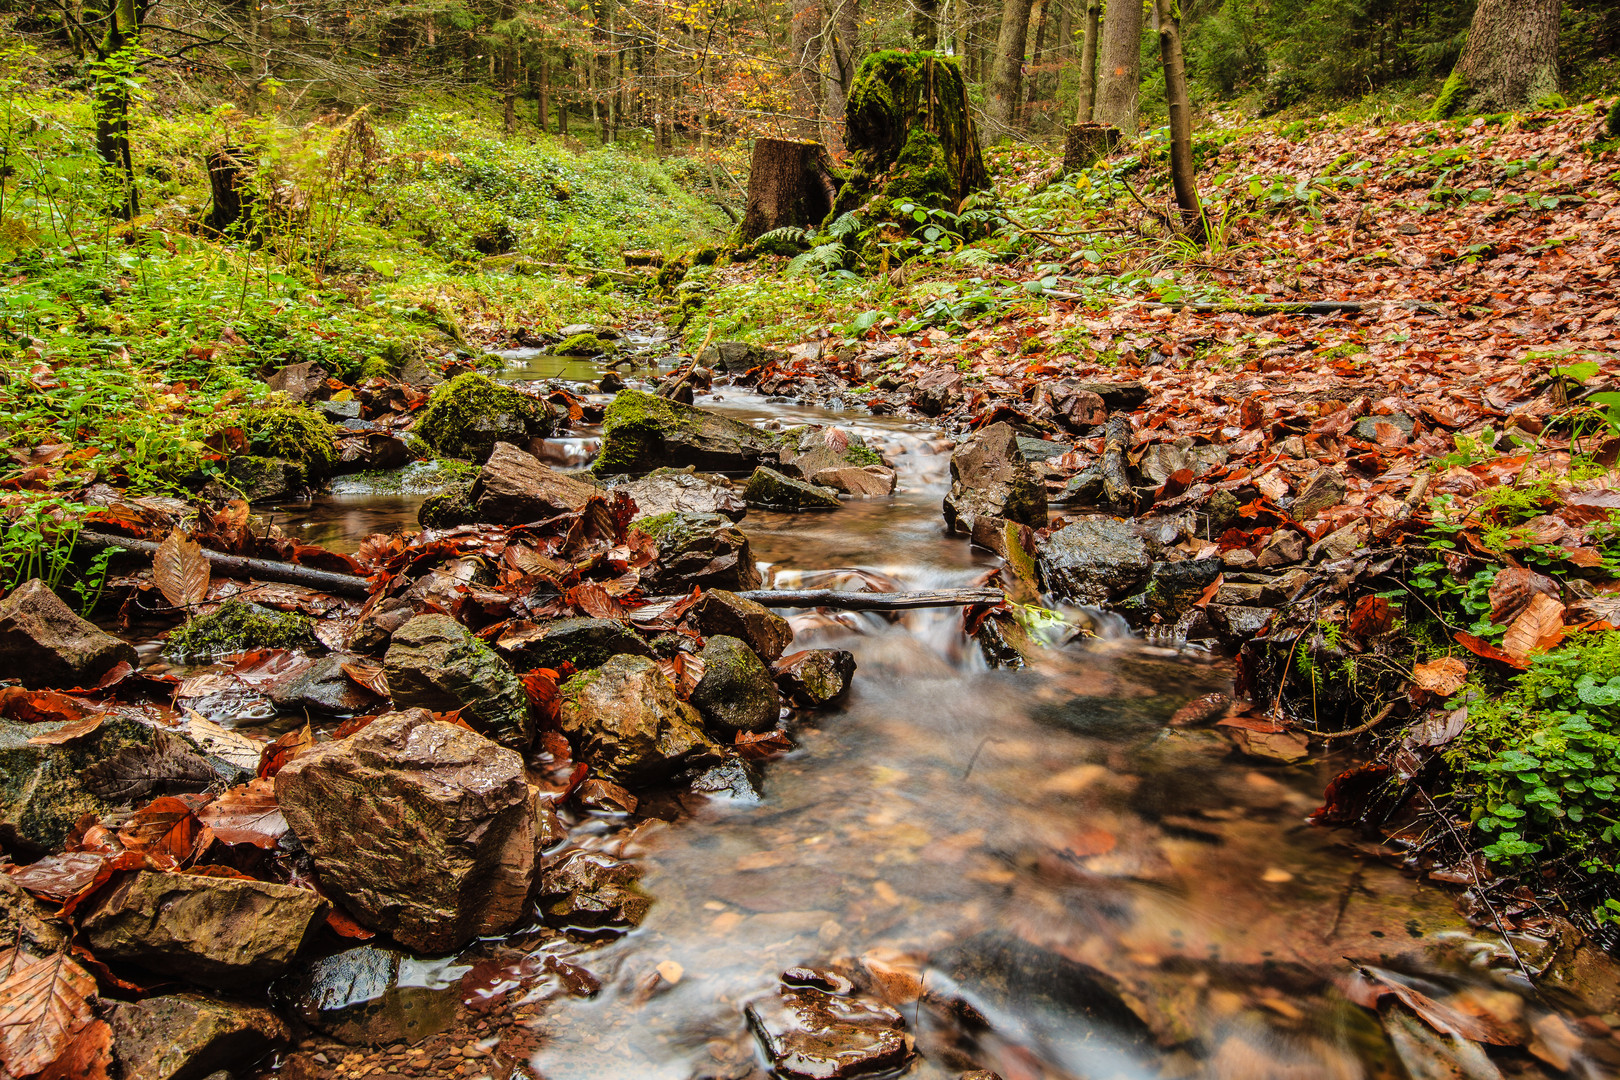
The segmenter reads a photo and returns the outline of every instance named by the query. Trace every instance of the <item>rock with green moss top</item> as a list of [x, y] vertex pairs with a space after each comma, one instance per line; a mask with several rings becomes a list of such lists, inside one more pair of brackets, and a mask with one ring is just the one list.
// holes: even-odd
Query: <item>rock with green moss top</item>
[[837, 495], [832, 489], [789, 477], [773, 469], [761, 466], [754, 471], [745, 489], [745, 501], [751, 506], [791, 511], [836, 509], [841, 505]]
[[685, 593], [695, 585], [705, 588], [736, 589], [758, 589], [762, 580], [754, 560], [746, 533], [720, 514], [667, 513], [637, 521], [635, 527], [654, 539], [658, 549], [657, 562], [642, 571], [642, 585], [650, 592]]
[[466, 481], [455, 485], [437, 494], [428, 497], [419, 506], [417, 516], [418, 523], [425, 529], [445, 529], [474, 522], [476, 517], [472, 495], [474, 481]]
[[304, 467], [294, 462], [254, 455], [236, 455], [227, 462], [224, 475], [209, 482], [202, 490], [203, 497], [222, 502], [240, 497], [253, 504], [285, 502], [305, 495], [312, 488], [311, 479]]
[[266, 403], [243, 410], [241, 427], [247, 439], [250, 452], [256, 456], [291, 462], [302, 467], [309, 478], [315, 480], [329, 475], [338, 462], [336, 442], [341, 432], [318, 411], [300, 405]]
[[255, 649], [291, 649], [315, 644], [310, 618], [296, 612], [281, 612], [255, 604], [233, 599], [224, 602], [212, 612], [194, 619], [169, 634], [164, 643], [164, 654], [181, 658], [197, 658], [221, 655]]
[[644, 657], [619, 655], [599, 667], [573, 677], [561, 686], [560, 726], [573, 745], [577, 757], [603, 778], [635, 786], [664, 779], [685, 768], [716, 763], [723, 758], [723, 750], [704, 734], [700, 717], [690, 704], [681, 701], [657, 661]]
[[595, 356], [612, 353], [616, 348], [615, 344], [606, 340], [591, 332], [584, 332], [569, 336], [549, 349], [552, 354], [568, 356]]
[[428, 614], [414, 617], [394, 632], [383, 664], [396, 709], [422, 708], [435, 712], [457, 712], [475, 730], [503, 746], [525, 753], [533, 740], [535, 729], [525, 690], [515, 674], [493, 649], [448, 615]]
[[537, 668], [561, 669], [564, 664], [572, 664], [577, 671], [599, 666], [618, 654], [653, 657], [653, 649], [627, 624], [611, 619], [575, 617], [552, 620], [537, 624], [527, 631], [517, 631], [503, 635], [496, 646], [516, 671], [527, 671]]
[[1606, 122], [1606, 130], [1609, 138], [1620, 139], [1620, 98], [1616, 98], [1608, 112]]
[[679, 468], [690, 465], [705, 471], [742, 473], [763, 462], [775, 463], [781, 446], [781, 437], [716, 413], [631, 388], [618, 393], [604, 415], [602, 448], [593, 468], [598, 474], [645, 473], [664, 466]]
[[835, 703], [847, 694], [857, 666], [853, 654], [847, 650], [827, 649], [802, 650], [784, 657], [776, 664], [775, 672], [778, 685], [793, 705], [803, 708], [818, 708]]
[[711, 734], [725, 742], [732, 742], [739, 731], [760, 732], [772, 729], [778, 720], [781, 703], [772, 675], [758, 655], [741, 639], [727, 635], [716, 635], [709, 638], [699, 655], [704, 664], [704, 673], [690, 695], [690, 702], [698, 710]]
[[779, 471], [794, 478], [809, 479], [822, 470], [851, 467], [862, 468], [872, 465], [881, 466], [883, 462], [881, 456], [866, 445], [864, 438], [857, 434], [835, 427], [809, 429], [799, 436], [796, 444], [781, 453]]
[[499, 441], [526, 445], [530, 439], [548, 437], [557, 427], [556, 412], [548, 402], [499, 384], [483, 375], [467, 372], [435, 388], [413, 431], [439, 455], [482, 462], [488, 458]]

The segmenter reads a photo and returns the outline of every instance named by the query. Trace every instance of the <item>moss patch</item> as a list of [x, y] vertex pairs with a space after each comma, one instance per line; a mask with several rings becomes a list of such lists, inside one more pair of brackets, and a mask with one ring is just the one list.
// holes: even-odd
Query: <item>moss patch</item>
[[164, 646], [164, 654], [179, 657], [203, 657], [221, 655], [256, 648], [295, 648], [314, 644], [311, 620], [297, 612], [278, 612], [258, 605], [230, 599], [213, 612], [195, 619], [169, 634]]
[[241, 425], [253, 455], [282, 459], [300, 465], [312, 477], [326, 476], [339, 460], [335, 445], [339, 430], [323, 416], [311, 409], [299, 405], [268, 403], [243, 410]]
[[1444, 84], [1440, 93], [1428, 115], [1430, 120], [1441, 120], [1450, 118], [1458, 112], [1462, 105], [1462, 99], [1469, 89], [1469, 82], [1459, 69], [1454, 69]]
[[615, 346], [595, 334], [587, 332], [574, 335], [560, 342], [550, 350], [553, 354], [572, 356], [594, 356], [612, 352]]
[[548, 403], [499, 384], [481, 374], [468, 372], [435, 389], [414, 430], [415, 434], [442, 456], [482, 461], [487, 458], [495, 443], [548, 436], [555, 427], [555, 413]]

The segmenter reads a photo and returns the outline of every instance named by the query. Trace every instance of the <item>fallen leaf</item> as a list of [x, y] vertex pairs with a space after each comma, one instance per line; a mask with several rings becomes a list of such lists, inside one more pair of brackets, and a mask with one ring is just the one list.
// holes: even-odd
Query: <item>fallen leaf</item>
[[1491, 605], [1490, 619], [1492, 623], [1507, 624], [1514, 620], [1529, 604], [1534, 596], [1544, 594], [1556, 599], [1560, 591], [1558, 583], [1550, 578], [1525, 568], [1509, 567], [1498, 571], [1488, 594]]
[[192, 856], [202, 826], [190, 804], [178, 798], [166, 796], [158, 798], [135, 812], [118, 831], [118, 838], [129, 851], [148, 855], [162, 865], [176, 867]]
[[1388, 631], [1393, 626], [1393, 614], [1387, 599], [1380, 596], [1371, 595], [1361, 597], [1354, 606], [1348, 624], [1351, 634], [1360, 639], [1367, 640], [1378, 636]]
[[762, 733], [739, 732], [735, 739], [735, 746], [741, 756], [747, 759], [761, 759], [792, 750], [794, 745], [784, 732], [775, 730]]
[[69, 723], [52, 731], [30, 737], [28, 743], [35, 745], [61, 745], [90, 734], [99, 728], [108, 715], [103, 713]]
[[1483, 639], [1463, 631], [1458, 631], [1453, 634], [1453, 639], [1476, 655], [1484, 658], [1498, 661], [1523, 670], [1528, 666], [1525, 660], [1511, 656], [1498, 647]]
[[63, 854], [47, 856], [29, 865], [11, 870], [10, 875], [14, 882], [35, 895], [60, 904], [81, 892], [94, 882], [109, 860], [106, 855], [92, 852], [71, 852]]
[[220, 778], [214, 767], [182, 740], [160, 730], [154, 732], [150, 743], [127, 745], [106, 758], [85, 768], [79, 775], [86, 789], [112, 802], [129, 803], [156, 795], [171, 795], [204, 791]]
[[275, 798], [273, 783], [267, 779], [256, 778], [248, 783], [228, 790], [197, 813], [199, 820], [213, 831], [216, 838], [227, 844], [248, 844], [267, 849], [274, 848], [290, 829]]
[[382, 698], [386, 699], [391, 697], [383, 666], [358, 663], [342, 663], [341, 669], [345, 675], [361, 687]]
[[1408, 746], [1419, 746], [1438, 747], [1446, 745], [1467, 729], [1468, 710], [1466, 706], [1454, 710], [1431, 712], [1410, 729], [1404, 742]]
[[113, 1031], [105, 1021], [95, 1020], [77, 1032], [58, 1058], [31, 1080], [107, 1080], [113, 1059], [112, 1049]]
[[1385, 997], [1393, 995], [1439, 1034], [1495, 1045], [1515, 1045], [1520, 1041], [1503, 1032], [1492, 1020], [1463, 1012], [1451, 1006], [1443, 1004], [1404, 984], [1395, 973], [1357, 964], [1357, 974], [1346, 988], [1346, 996], [1363, 1007], [1374, 1008]]
[[153, 558], [153, 580], [171, 606], [178, 608], [192, 606], [206, 599], [210, 577], [210, 569], [201, 545], [177, 527], [160, 545]]
[[40, 959], [30, 957], [13, 947], [0, 953], [0, 1043], [0, 1063], [12, 1076], [27, 1077], [43, 1071], [64, 1054], [78, 1031], [90, 1024], [93, 1019], [89, 1001], [96, 991], [96, 981], [65, 952]]
[[1525, 608], [1508, 628], [1503, 640], [1503, 651], [1509, 656], [1523, 662], [1533, 650], [1548, 647], [1559, 638], [1564, 627], [1564, 606], [1552, 597], [1539, 593], [1533, 596]]
[[1467, 664], [1455, 657], [1445, 656], [1429, 662], [1416, 664], [1413, 670], [1413, 682], [1421, 689], [1445, 698], [1457, 692], [1466, 683], [1468, 676]]
[[314, 735], [307, 721], [303, 728], [286, 732], [264, 748], [261, 753], [258, 770], [258, 778], [267, 779], [273, 778], [288, 761], [314, 746]]

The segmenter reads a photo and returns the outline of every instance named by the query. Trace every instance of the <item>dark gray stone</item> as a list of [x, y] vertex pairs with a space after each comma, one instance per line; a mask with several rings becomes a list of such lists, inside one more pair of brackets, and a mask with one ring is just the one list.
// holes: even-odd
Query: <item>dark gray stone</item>
[[1058, 598], [1086, 605], [1103, 605], [1130, 594], [1145, 581], [1152, 567], [1152, 561], [1143, 542], [1128, 523], [1110, 517], [1082, 517], [1051, 534], [1042, 547], [1037, 560], [1037, 570], [1042, 589]]
[[106, 672], [120, 662], [140, 663], [132, 645], [99, 629], [75, 613], [42, 580], [35, 578], [18, 585], [0, 603], [0, 672], [30, 688], [69, 688], [94, 686]]
[[704, 673], [688, 698], [703, 718], [706, 728], [719, 740], [730, 743], [738, 732], [760, 732], [774, 728], [780, 714], [781, 702], [771, 673], [753, 650], [739, 638], [720, 634], [710, 637], [698, 656], [704, 662]]
[[458, 711], [468, 724], [501, 745], [524, 753], [533, 741], [534, 724], [525, 692], [518, 678], [492, 648], [446, 614], [417, 615], [394, 632], [384, 660], [388, 685], [398, 709], [422, 708], [434, 712]]

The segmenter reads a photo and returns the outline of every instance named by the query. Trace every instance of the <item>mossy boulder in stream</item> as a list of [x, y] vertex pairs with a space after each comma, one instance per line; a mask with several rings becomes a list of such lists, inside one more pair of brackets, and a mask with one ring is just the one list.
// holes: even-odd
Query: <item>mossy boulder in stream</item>
[[632, 786], [664, 779], [685, 768], [715, 763], [723, 758], [722, 749], [705, 735], [697, 712], [679, 697], [657, 662], [646, 657], [619, 655], [595, 669], [577, 675], [561, 686], [560, 725], [574, 746], [577, 759], [589, 764], [599, 776]]
[[753, 558], [747, 535], [727, 518], [718, 514], [667, 513], [637, 521], [634, 526], [654, 540], [658, 548], [658, 561], [642, 571], [642, 586], [652, 592], [688, 592], [694, 584], [707, 589], [715, 588], [748, 590], [760, 587], [762, 578]]
[[434, 390], [413, 432], [439, 455], [484, 462], [499, 441], [525, 446], [530, 439], [550, 436], [558, 424], [555, 410], [545, 401], [497, 383], [483, 375], [467, 372]]
[[296, 612], [280, 612], [255, 604], [235, 599], [226, 601], [213, 611], [193, 619], [168, 635], [164, 645], [165, 655], [183, 658], [197, 658], [221, 655], [253, 649], [291, 649], [315, 644], [310, 618]]
[[553, 354], [565, 356], [596, 356], [615, 352], [616, 346], [592, 332], [584, 332], [572, 335], [559, 342], [549, 350]]
[[602, 450], [593, 468], [598, 474], [645, 473], [664, 466], [679, 468], [690, 465], [705, 471], [744, 472], [763, 462], [775, 462], [781, 447], [781, 437], [716, 413], [631, 388], [618, 393], [604, 415]]
[[762, 466], [755, 469], [745, 489], [747, 505], [782, 510], [810, 510], [837, 509], [840, 505], [837, 493], [832, 489], [789, 477], [773, 469]]
[[698, 655], [705, 665], [703, 674], [690, 696], [691, 704], [699, 710], [709, 731], [724, 741], [731, 741], [739, 731], [760, 732], [773, 728], [779, 716], [781, 701], [771, 673], [757, 654], [743, 640], [727, 635], [713, 635]]
[[284, 397], [278, 403], [273, 395], [267, 402], [245, 409], [241, 417], [241, 426], [253, 456], [290, 462], [299, 466], [310, 480], [317, 480], [330, 474], [339, 461], [335, 444], [340, 432], [324, 415], [307, 406], [288, 403]]

